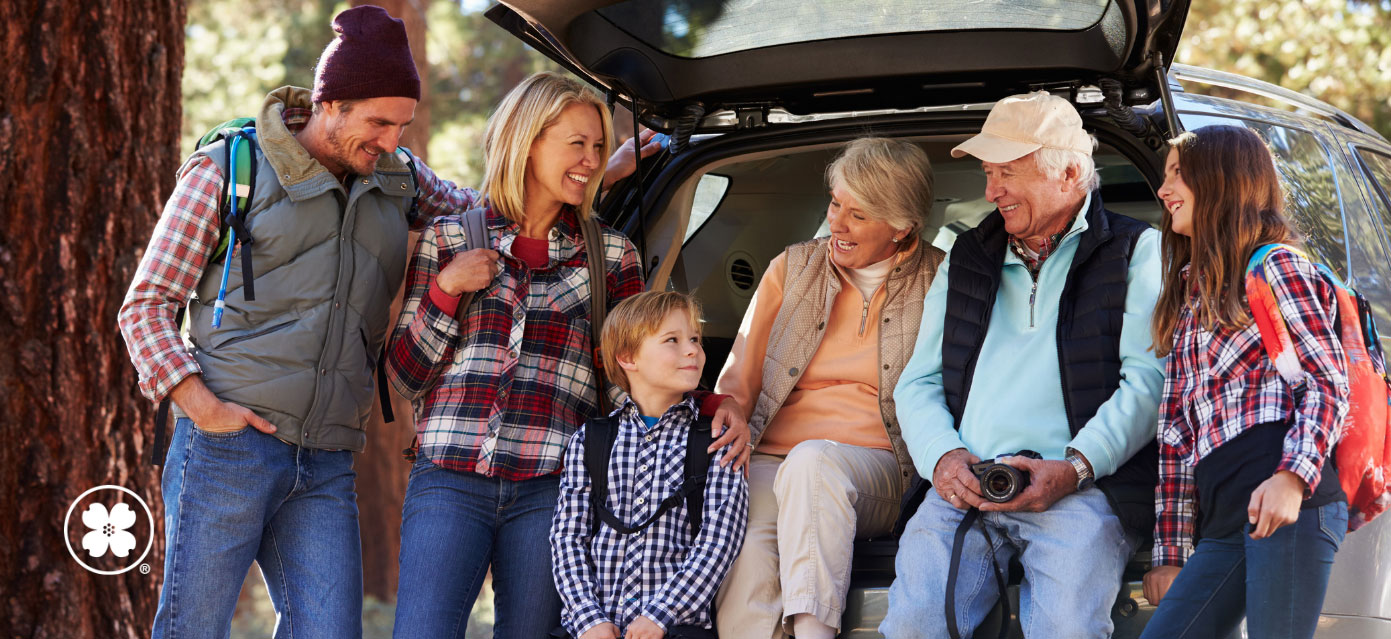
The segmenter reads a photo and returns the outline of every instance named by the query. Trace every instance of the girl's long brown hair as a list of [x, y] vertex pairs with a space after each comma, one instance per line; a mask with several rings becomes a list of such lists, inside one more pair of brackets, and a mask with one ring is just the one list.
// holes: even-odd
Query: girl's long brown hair
[[[1184, 306], [1193, 303], [1198, 322], [1208, 331], [1220, 328], [1240, 330], [1252, 322], [1244, 289], [1246, 264], [1256, 248], [1269, 243], [1298, 243], [1297, 235], [1283, 213], [1283, 196], [1272, 156], [1262, 139], [1250, 130], [1238, 126], [1213, 125], [1182, 134], [1168, 143], [1177, 153], [1181, 175], [1196, 201], [1184, 203], [1191, 208], [1191, 238], [1173, 232], [1170, 211], [1165, 207], [1162, 226], [1163, 284], [1153, 316], [1152, 331], [1155, 354], [1162, 357], [1171, 353], [1175, 329]], [[1182, 275], [1183, 267], [1192, 264], [1187, 279]]]

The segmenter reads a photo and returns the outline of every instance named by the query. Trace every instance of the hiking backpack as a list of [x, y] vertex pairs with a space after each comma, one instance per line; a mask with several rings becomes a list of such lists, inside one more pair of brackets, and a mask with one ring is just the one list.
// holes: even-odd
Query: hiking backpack
[[[1347, 285], [1326, 265], [1314, 262], [1326, 281], [1333, 285], [1336, 294], [1335, 325], [1338, 338], [1345, 351], [1349, 386], [1349, 409], [1340, 436], [1336, 438], [1332, 453], [1348, 503], [1348, 531], [1354, 531], [1391, 507], [1391, 421], [1391, 383], [1369, 303], [1365, 297]], [[1266, 258], [1275, 250], [1286, 250], [1309, 259], [1301, 250], [1287, 245], [1271, 244], [1257, 248], [1248, 262], [1245, 279], [1247, 300], [1267, 354], [1282, 378], [1292, 387], [1301, 379], [1303, 372], [1276, 299], [1262, 267]]]
[[652, 515], [644, 521], [632, 526], [627, 525], [607, 508], [609, 463], [620, 425], [618, 419], [606, 416], [593, 418], [587, 422], [584, 449], [584, 466], [590, 477], [590, 505], [594, 515], [591, 519], [591, 534], [596, 534], [601, 522], [623, 535], [630, 535], [646, 529], [669, 510], [684, 502], [686, 506], [691, 539], [695, 539], [702, 525], [704, 490], [711, 458], [708, 449], [712, 442], [712, 416], [700, 416], [690, 427], [687, 435], [683, 482], [680, 488], [662, 501]]

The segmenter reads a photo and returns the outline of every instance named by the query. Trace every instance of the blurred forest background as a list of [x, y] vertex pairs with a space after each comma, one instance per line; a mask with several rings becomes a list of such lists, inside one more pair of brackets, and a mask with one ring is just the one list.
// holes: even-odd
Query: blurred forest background
[[[0, 493], [7, 517], [0, 518], [0, 563], [11, 573], [0, 585], [0, 637], [147, 637], [160, 581], [161, 551], [150, 557], [153, 573], [96, 578], [76, 567], [61, 546], [63, 511], [80, 490], [100, 484], [120, 484], [148, 497], [159, 519], [159, 471], [146, 464], [154, 407], [142, 398], [113, 319], [180, 163], [204, 130], [232, 117], [257, 115], [265, 92], [286, 84], [311, 86], [314, 62], [331, 37], [330, 17], [360, 0], [109, 0], [100, 3], [0, 1], [0, 47], [8, 63], [0, 66], [0, 410]], [[1176, 61], [1252, 76], [1331, 102], [1391, 137], [1391, 0], [1193, 0]], [[508, 89], [532, 72], [557, 67], [482, 17], [489, 0], [374, 0], [405, 20], [424, 85], [424, 97], [404, 142], [444, 177], [472, 186], [481, 179], [481, 138], [487, 114]], [[396, 402], [397, 423], [370, 426], [369, 453], [358, 460], [366, 596], [363, 628], [368, 639], [388, 637], [393, 619], [400, 518], [408, 465], [395, 453], [410, 442], [409, 406]], [[257, 570], [251, 570], [235, 619], [235, 637], [267, 637], [275, 621]], [[491, 638], [492, 598], [486, 588], [470, 621], [469, 639]], [[702, 0], [660, 0], [672, 6], [703, 5]], [[615, 117], [621, 137], [629, 118]]]

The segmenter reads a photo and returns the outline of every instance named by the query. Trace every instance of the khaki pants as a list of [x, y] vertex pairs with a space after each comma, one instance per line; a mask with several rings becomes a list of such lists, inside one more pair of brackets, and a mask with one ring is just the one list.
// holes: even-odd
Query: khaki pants
[[905, 482], [893, 452], [853, 446], [826, 440], [810, 440], [797, 445], [785, 456], [753, 454], [749, 466], [749, 514], [745, 542], [716, 598], [719, 636], [743, 639], [781, 639], [791, 632], [790, 616], [808, 612], [828, 626], [839, 628], [849, 584], [854, 539], [888, 533], [896, 520]]

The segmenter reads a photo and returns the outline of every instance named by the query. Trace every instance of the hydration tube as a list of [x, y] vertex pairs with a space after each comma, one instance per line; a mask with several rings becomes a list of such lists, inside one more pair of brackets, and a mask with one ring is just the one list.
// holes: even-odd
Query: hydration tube
[[[234, 225], [229, 224], [228, 229], [229, 236], [220, 286], [214, 309], [212, 323], [212, 328], [219, 328], [225, 308], [225, 299], [232, 260], [232, 254], [236, 246], [236, 233]], [[231, 136], [229, 143], [231, 145], [230, 156], [234, 160], [228, 163], [228, 183], [233, 186], [233, 192], [229, 200], [229, 220], [236, 217], [238, 213], [237, 207], [238, 197], [236, 190], [236, 155], [237, 147], [241, 140], [241, 136]]]

